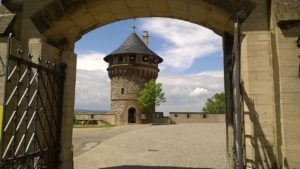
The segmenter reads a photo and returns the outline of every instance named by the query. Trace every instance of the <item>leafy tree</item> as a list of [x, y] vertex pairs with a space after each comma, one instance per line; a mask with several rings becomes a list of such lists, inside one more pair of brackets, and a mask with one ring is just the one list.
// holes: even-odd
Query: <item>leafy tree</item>
[[150, 110], [154, 108], [155, 106], [159, 106], [162, 103], [166, 102], [166, 100], [164, 92], [162, 90], [162, 84], [160, 83], [156, 83], [156, 81], [152, 79], [147, 83], [145, 85], [143, 89], [139, 92], [138, 97], [138, 103], [141, 108], [145, 110]]
[[223, 92], [219, 93], [217, 93], [212, 97], [207, 99], [207, 100], [204, 107], [203, 106], [203, 111], [212, 113], [225, 112], [225, 93]]

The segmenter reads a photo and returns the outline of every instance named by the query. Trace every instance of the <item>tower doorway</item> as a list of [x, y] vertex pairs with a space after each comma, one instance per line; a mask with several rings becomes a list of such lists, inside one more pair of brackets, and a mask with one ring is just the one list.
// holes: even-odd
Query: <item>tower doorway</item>
[[136, 123], [136, 109], [134, 108], [130, 108], [128, 111], [128, 123]]

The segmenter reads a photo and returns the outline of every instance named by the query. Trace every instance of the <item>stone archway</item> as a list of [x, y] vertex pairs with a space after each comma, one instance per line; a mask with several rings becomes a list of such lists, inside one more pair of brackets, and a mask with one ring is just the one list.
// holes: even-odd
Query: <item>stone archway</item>
[[[286, 143], [299, 143], [299, 139], [292, 137], [293, 129], [299, 127], [296, 114], [300, 112], [299, 103], [295, 101], [299, 94], [299, 79], [298, 74], [299, 60], [296, 56], [299, 48], [294, 44], [299, 35], [299, 21], [300, 15], [297, 4], [284, 0], [265, 1], [257, 0], [231, 0], [225, 1], [209, 0], [91, 0], [87, 1], [77, 0], [68, 1], [64, 0], [33, 0], [29, 1], [23, 0], [3, 0], [2, 3], [16, 15], [14, 21], [1, 28], [1, 49], [6, 48], [5, 37], [7, 32], [15, 32], [16, 39], [20, 40], [26, 51], [30, 51], [34, 55], [33, 60], [46, 55], [58, 61], [67, 63], [63, 111], [63, 119], [61, 143], [60, 168], [72, 168], [72, 124], [74, 101], [74, 94], [76, 70], [76, 55], [74, 51], [74, 45], [77, 40], [86, 33], [107, 24], [128, 18], [149, 17], [164, 17], [175, 18], [187, 21], [207, 27], [223, 37], [224, 59], [225, 66], [230, 70], [232, 43], [233, 25], [238, 10], [245, 10], [248, 16], [242, 27], [244, 36], [242, 44], [242, 74], [247, 106], [250, 113], [245, 115], [246, 130], [247, 134], [246, 147], [249, 151], [246, 152], [247, 160], [246, 162], [258, 168], [262, 166], [288, 166], [292, 168], [300, 165], [297, 157], [300, 151], [299, 144], [290, 145]], [[227, 130], [230, 134], [232, 125], [230, 96], [227, 96]], [[225, 80], [225, 91], [231, 91], [230, 84], [230, 75], [226, 68], [224, 72]], [[228, 161], [232, 162], [231, 138], [227, 138], [228, 148]], [[1, 56], [5, 56], [7, 51], [0, 50]], [[9, 17], [6, 12], [1, 18]], [[254, 1], [257, 6], [254, 11]], [[287, 123], [282, 123], [287, 119]], [[296, 127], [291, 127], [293, 123]], [[232, 167], [229, 162], [228, 167]]]
[[236, 12], [239, 10], [244, 10], [249, 15], [255, 6], [252, 0], [236, 1], [231, 0], [226, 2], [216, 1], [203, 1], [193, 0], [189, 1], [185, 0], [149, 0], [145, 1], [125, 0], [112, 0], [106, 1], [102, 0], [82, 1], [77, 0], [70, 2], [60, 1], [53, 1], [34, 12], [31, 18], [36, 27], [46, 38], [50, 42], [59, 42], [72, 37], [76, 40], [86, 33], [98, 27], [117, 21], [131, 18], [148, 17], [162, 17], [175, 18], [187, 21], [204, 26], [212, 30], [221, 36], [226, 32], [233, 33], [233, 24], [236, 18]]
[[[130, 18], [147, 17], [162, 17], [175, 18], [187, 21], [204, 26], [211, 29], [219, 35], [226, 37], [224, 42], [225, 46], [232, 46], [233, 23], [236, 17], [236, 11], [243, 10], [250, 14], [255, 5], [252, 0], [238, 1], [240, 2], [232, 1], [223, 2], [217, 1], [200, 1], [194, 0], [190, 1], [184, 0], [149, 0], [145, 1], [125, 0], [101, 0], [83, 1], [77, 0], [70, 2], [58, 0], [51, 0], [47, 3], [37, 1], [24, 3], [24, 13], [23, 18], [30, 18], [28, 24], [21, 25], [27, 28], [31, 27], [33, 30], [28, 33], [20, 30], [20, 40], [23, 41], [29, 40], [29, 48], [34, 48], [36, 44], [42, 43], [42, 48], [36, 50], [45, 51], [48, 49], [48, 45], [54, 48], [54, 53], [60, 57], [62, 62], [68, 63], [67, 75], [66, 79], [65, 92], [64, 112], [62, 121], [67, 122], [62, 127], [62, 152], [61, 159], [62, 163], [61, 168], [69, 168], [71, 160], [71, 146], [72, 128], [68, 122], [71, 122], [74, 104], [74, 95], [76, 68], [76, 55], [74, 52], [74, 45], [77, 40], [86, 33], [92, 30], [107, 24], [121, 20]], [[227, 51], [224, 55], [226, 60], [230, 60], [231, 52]], [[31, 7], [32, 4], [36, 7], [34, 11]], [[31, 40], [34, 37], [38, 37], [35, 41]], [[232, 133], [227, 134], [232, 138]], [[226, 85], [230, 85], [230, 80]], [[232, 120], [227, 124], [232, 124]], [[230, 163], [234, 160], [229, 159]]]

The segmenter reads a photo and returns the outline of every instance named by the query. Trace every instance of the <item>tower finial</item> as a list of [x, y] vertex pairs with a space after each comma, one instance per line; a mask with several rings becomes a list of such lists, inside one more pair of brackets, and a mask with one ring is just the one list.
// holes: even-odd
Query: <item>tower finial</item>
[[133, 26], [132, 24], [133, 32], [136, 32], [136, 18], [134, 18], [133, 21]]

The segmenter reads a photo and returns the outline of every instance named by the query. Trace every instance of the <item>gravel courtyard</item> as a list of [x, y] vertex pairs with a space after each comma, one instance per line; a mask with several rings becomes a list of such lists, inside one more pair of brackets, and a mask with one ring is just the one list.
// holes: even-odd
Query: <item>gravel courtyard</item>
[[79, 129], [74, 129], [73, 143], [74, 145], [74, 169], [98, 169], [102, 168], [111, 169], [149, 169], [153, 168], [158, 169], [201, 168], [226, 168], [226, 157], [225, 124], [219, 123], [210, 123], [208, 124], [188, 124], [166, 125], [153, 126], [149, 125], [136, 125], [122, 126], [106, 129], [89, 129], [85, 128]]

